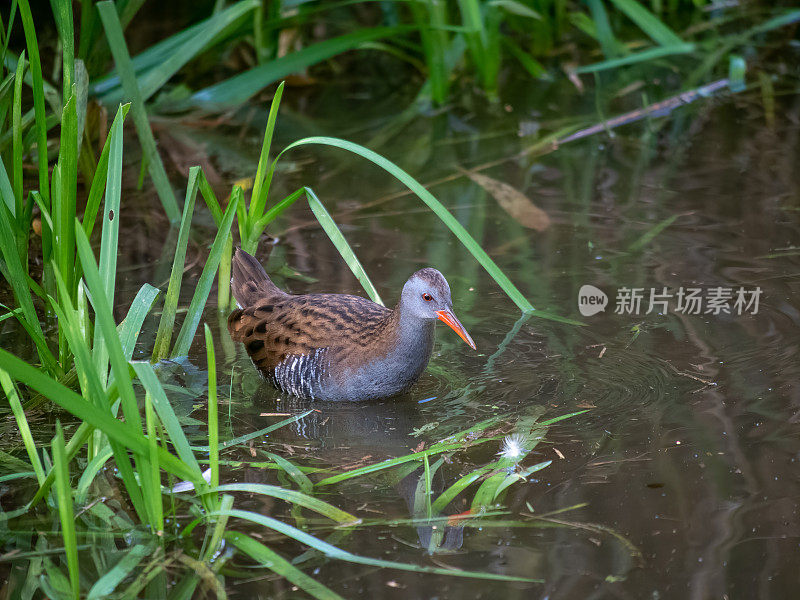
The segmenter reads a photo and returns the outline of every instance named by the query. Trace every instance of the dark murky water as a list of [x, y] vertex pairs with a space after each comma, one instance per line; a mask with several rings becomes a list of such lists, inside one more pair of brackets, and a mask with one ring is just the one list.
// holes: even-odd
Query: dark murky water
[[[430, 369], [408, 396], [380, 403], [312, 406], [320, 411], [262, 443], [304, 465], [355, 467], [400, 455], [495, 415], [510, 429], [520, 419], [544, 411], [543, 419], [587, 408], [587, 412], [554, 426], [524, 465], [553, 459], [552, 465], [511, 488], [505, 504], [512, 517], [530, 526], [451, 528], [437, 553], [425, 553], [431, 531], [407, 525], [363, 527], [336, 541], [342, 547], [368, 556], [544, 579], [545, 584], [510, 584], [404, 573], [337, 562], [320, 562], [313, 574], [348, 598], [787, 598], [797, 592], [800, 563], [800, 424], [800, 256], [799, 151], [800, 107], [795, 99], [782, 99], [774, 127], [766, 126], [758, 94], [747, 93], [678, 110], [671, 118], [628, 126], [611, 139], [595, 136], [536, 158], [512, 158], [534, 142], [518, 135], [548, 118], [532, 111], [543, 102], [521, 95], [506, 111], [476, 116], [456, 111], [411, 120], [391, 142], [376, 148], [427, 184], [458, 173], [457, 169], [508, 158], [485, 173], [524, 191], [554, 222], [542, 234], [521, 227], [482, 189], [462, 176], [430, 188], [500, 264], [535, 306], [586, 322], [583, 328], [535, 318], [520, 320], [520, 313], [439, 221], [414, 196], [391, 197], [399, 188], [380, 170], [333, 150], [295, 152], [280, 177], [287, 189], [310, 181], [339, 223], [387, 302], [393, 303], [407, 275], [426, 264], [442, 270], [452, 286], [455, 310], [479, 346], [476, 354], [442, 327]], [[319, 281], [276, 280], [296, 291], [358, 292], [358, 285], [306, 210], [295, 210], [269, 231], [280, 239], [270, 258], [270, 268], [285, 264]], [[224, 430], [233, 437], [278, 421], [262, 413], [296, 413], [305, 407], [262, 384], [241, 347], [234, 347], [209, 309], [223, 366], [221, 391], [231, 402], [221, 408]], [[283, 140], [323, 133], [369, 142], [397, 107], [378, 104], [361, 112], [342, 108], [359, 100], [331, 94], [282, 113]], [[408, 519], [414, 484], [367, 476], [331, 487], [325, 499], [364, 518]], [[647, 313], [650, 290], [699, 288], [705, 301], [719, 288], [732, 290], [731, 313], [678, 313], [674, 296], [667, 308]], [[439, 489], [495, 457], [500, 441], [458, 453], [437, 473]], [[224, 178], [247, 174], [257, 152], [242, 151], [232, 134], [214, 140]], [[586, 318], [578, 313], [578, 291], [589, 283], [610, 296], [606, 311]], [[257, 580], [229, 585], [244, 598], [293, 593], [277, 583]], [[639, 314], [614, 314], [621, 288], [644, 289]], [[735, 293], [762, 290], [757, 314], [736, 314]], [[276, 481], [275, 474], [234, 468], [224, 474], [228, 481]], [[674, 222], [638, 250], [634, 244], [656, 224], [674, 216]], [[576, 506], [545, 526], [527, 517]], [[146, 243], [127, 258], [135, 267], [152, 248]], [[133, 268], [129, 280], [135, 288], [147, 278]], [[199, 343], [189, 360], [205, 364]], [[361, 114], [358, 121], [341, 122], [341, 114]], [[281, 511], [272, 505], [254, 505], [263, 512]], [[548, 107], [554, 119], [563, 106]]]

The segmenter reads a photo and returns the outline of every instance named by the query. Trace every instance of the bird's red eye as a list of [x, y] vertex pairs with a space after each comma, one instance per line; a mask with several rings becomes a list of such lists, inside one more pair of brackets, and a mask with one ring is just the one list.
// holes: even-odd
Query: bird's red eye
[[429, 302], [433, 300], [433, 298], [431, 295], [427, 293], [423, 293], [422, 296], [423, 299], [427, 302]]

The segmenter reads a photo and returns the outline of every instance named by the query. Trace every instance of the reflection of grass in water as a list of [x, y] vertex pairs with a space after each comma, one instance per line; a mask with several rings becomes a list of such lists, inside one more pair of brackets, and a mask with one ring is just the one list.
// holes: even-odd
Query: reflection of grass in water
[[[316, 484], [325, 486], [379, 474], [391, 485], [397, 485], [403, 495], [407, 494], [411, 518], [383, 519], [363, 519], [353, 528], [411, 526], [416, 527], [422, 547], [430, 553], [452, 552], [460, 546], [461, 534], [456, 535], [453, 531], [464, 529], [512, 529], [564, 527], [608, 535], [621, 543], [631, 557], [641, 556], [638, 549], [619, 533], [605, 526], [564, 519], [562, 514], [587, 506], [581, 504], [538, 515], [526, 513], [510, 520], [508, 511], [503, 509], [503, 498], [511, 487], [550, 465], [550, 460], [523, 467], [525, 459], [543, 439], [550, 425], [585, 412], [579, 411], [539, 422], [543, 409], [538, 409], [526, 418], [519, 419], [513, 429], [516, 433], [504, 437], [500, 432], [508, 430], [508, 415], [493, 417], [441, 440], [423, 450], [324, 478]], [[499, 458], [472, 469], [437, 494], [433, 483], [444, 464], [452, 462], [475, 446], [501, 441]], [[462, 499], [470, 505], [467, 511], [454, 514], [457, 500]], [[435, 462], [429, 462], [433, 456], [440, 456]], [[465, 464], [461, 457], [458, 464]]]

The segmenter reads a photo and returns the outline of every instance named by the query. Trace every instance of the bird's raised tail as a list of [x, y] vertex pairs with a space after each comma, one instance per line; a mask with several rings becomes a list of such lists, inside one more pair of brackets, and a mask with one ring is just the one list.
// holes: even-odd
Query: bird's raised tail
[[231, 289], [234, 297], [239, 307], [244, 308], [251, 306], [257, 301], [283, 297], [287, 295], [271, 281], [264, 269], [257, 259], [241, 249], [237, 248], [232, 260], [232, 268]]

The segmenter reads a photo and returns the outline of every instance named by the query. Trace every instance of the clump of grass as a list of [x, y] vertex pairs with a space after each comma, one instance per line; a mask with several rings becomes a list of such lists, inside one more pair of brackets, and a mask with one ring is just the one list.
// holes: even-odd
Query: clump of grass
[[[223, 541], [317, 597], [328, 598], [337, 596], [264, 544], [234, 529], [242, 520], [270, 529], [333, 558], [381, 567], [440, 574], [454, 574], [447, 570], [361, 556], [343, 550], [279, 520], [236, 508], [235, 493], [244, 491], [281, 499], [296, 508], [318, 514], [338, 525], [352, 525], [358, 518], [313, 496], [314, 485], [301, 468], [274, 454], [272, 464], [297, 484], [299, 490], [264, 485], [245, 488], [220, 483], [219, 451], [248, 438], [221, 443], [217, 421], [216, 363], [212, 337], [207, 327], [204, 334], [209, 378], [209, 446], [192, 447], [157, 373], [160, 359], [185, 355], [193, 342], [217, 272], [227, 291], [234, 216], [238, 218], [241, 241], [253, 250], [266, 225], [304, 195], [324, 229], [368, 291], [380, 300], [345, 239], [313, 191], [305, 187], [267, 208], [269, 189], [280, 154], [271, 159], [271, 143], [282, 90], [280, 86], [272, 105], [249, 206], [240, 187], [233, 188], [225, 204], [219, 202], [199, 166], [189, 171], [170, 277], [150, 362], [132, 361], [133, 350], [160, 291], [144, 283], [120, 325], [114, 320], [124, 144], [123, 123], [132, 109], [147, 163], [152, 165], [158, 155], [147, 152], [149, 126], [142, 119], [144, 101], [121, 38], [122, 21], [111, 4], [101, 2], [100, 15], [113, 54], [133, 103], [119, 106], [100, 157], [92, 174], [82, 218], [78, 218], [82, 128], [86, 109], [76, 74], [81, 68], [71, 45], [65, 44], [62, 78], [66, 100], [61, 107], [57, 162], [50, 166], [47, 155], [37, 154], [44, 185], [23, 198], [22, 163], [27, 153], [22, 140], [22, 83], [26, 65], [22, 55], [13, 74], [12, 120], [19, 129], [11, 149], [12, 178], [0, 161], [0, 243], [4, 272], [17, 306], [7, 312], [27, 333], [40, 361], [35, 365], [6, 350], [0, 350], [0, 382], [9, 400], [30, 463], [21, 473], [36, 479], [36, 488], [17, 508], [0, 516], [13, 527], [15, 519], [47, 519], [58, 512], [57, 539], [45, 534], [18, 538], [14, 548], [34, 558], [14, 581], [51, 597], [104, 597], [112, 593], [134, 596], [145, 589], [162, 596], [169, 587], [176, 597], [191, 597], [199, 585], [216, 589], [227, 555], [218, 555]], [[199, 192], [218, 229], [179, 331], [174, 335], [187, 246]], [[310, 144], [334, 145], [368, 158], [414, 188], [476, 256], [494, 265], [451, 215], [407, 173], [365, 148], [332, 138], [307, 138], [283, 151]], [[23, 401], [39, 394], [76, 420], [69, 428], [58, 425], [49, 453], [34, 440]], [[40, 284], [29, 273], [28, 245], [34, 204], [41, 214], [43, 276]], [[53, 114], [40, 119], [35, 106], [44, 106], [44, 82], [34, 69], [32, 126], [41, 147], [45, 147]], [[57, 2], [60, 36], [73, 36], [69, 6]], [[523, 581], [527, 578], [460, 571], [457, 576]], [[123, 504], [114, 510], [101, 500], [110, 485]], [[197, 550], [177, 552], [184, 541], [203, 537]], [[180, 566], [181, 577], [171, 586], [165, 573]], [[166, 215], [174, 221], [168, 194], [160, 195]], [[33, 31], [26, 0], [20, 0], [20, 12]], [[96, 540], [103, 551], [90, 552], [83, 540]], [[187, 505], [194, 519], [187, 523], [179, 520]], [[89, 241], [99, 234], [99, 260]], [[29, 36], [28, 55], [36, 53], [35, 36]], [[208, 456], [209, 469], [203, 470], [197, 453]], [[223, 294], [217, 301], [225, 309], [230, 299]], [[179, 493], [170, 481], [184, 482]], [[159, 173], [151, 171], [157, 190]], [[500, 284], [515, 291], [507, 279]]]

